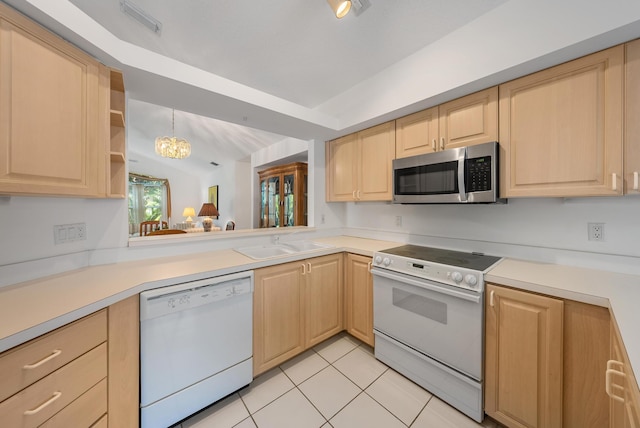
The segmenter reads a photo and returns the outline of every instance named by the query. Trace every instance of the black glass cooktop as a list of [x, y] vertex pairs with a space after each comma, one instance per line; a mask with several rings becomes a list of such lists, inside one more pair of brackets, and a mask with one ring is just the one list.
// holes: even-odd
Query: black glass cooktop
[[413, 245], [405, 245], [385, 250], [379, 252], [420, 260], [426, 262], [430, 262], [482, 271], [488, 268], [501, 259], [500, 257], [490, 256], [478, 253], [470, 253]]

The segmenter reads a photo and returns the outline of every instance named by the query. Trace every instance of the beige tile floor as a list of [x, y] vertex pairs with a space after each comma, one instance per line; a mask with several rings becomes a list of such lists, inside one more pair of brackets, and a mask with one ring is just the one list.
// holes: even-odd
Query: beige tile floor
[[480, 425], [375, 359], [371, 348], [348, 335], [342, 333], [255, 379], [251, 385], [216, 403], [173, 428], [375, 428], [467, 428], [488, 427], [495, 428], [499, 426], [488, 418]]

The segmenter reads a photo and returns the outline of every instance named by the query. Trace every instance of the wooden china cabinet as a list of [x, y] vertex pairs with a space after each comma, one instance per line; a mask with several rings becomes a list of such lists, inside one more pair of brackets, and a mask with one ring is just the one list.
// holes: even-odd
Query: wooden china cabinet
[[261, 192], [260, 211], [260, 227], [283, 227], [307, 225], [307, 163], [296, 162], [290, 164], [272, 167], [258, 172]]

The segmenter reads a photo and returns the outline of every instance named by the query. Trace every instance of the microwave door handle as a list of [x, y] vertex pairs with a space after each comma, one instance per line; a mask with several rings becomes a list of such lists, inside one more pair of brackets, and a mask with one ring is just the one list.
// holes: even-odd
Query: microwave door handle
[[458, 178], [459, 194], [460, 202], [467, 202], [467, 196], [465, 184], [465, 168], [466, 150], [464, 150], [458, 159]]

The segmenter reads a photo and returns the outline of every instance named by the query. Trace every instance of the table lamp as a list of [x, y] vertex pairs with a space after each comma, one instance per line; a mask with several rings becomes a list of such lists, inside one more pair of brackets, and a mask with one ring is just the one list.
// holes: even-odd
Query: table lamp
[[195, 211], [196, 210], [192, 207], [188, 207], [184, 208], [182, 216], [187, 217], [185, 221], [187, 223], [187, 227], [190, 228], [192, 225], [192, 217], [196, 216]]
[[213, 223], [213, 221], [210, 217], [220, 215], [216, 207], [213, 203], [204, 203], [197, 216], [201, 216], [206, 217], [202, 220], [204, 231], [207, 232], [211, 231]]

